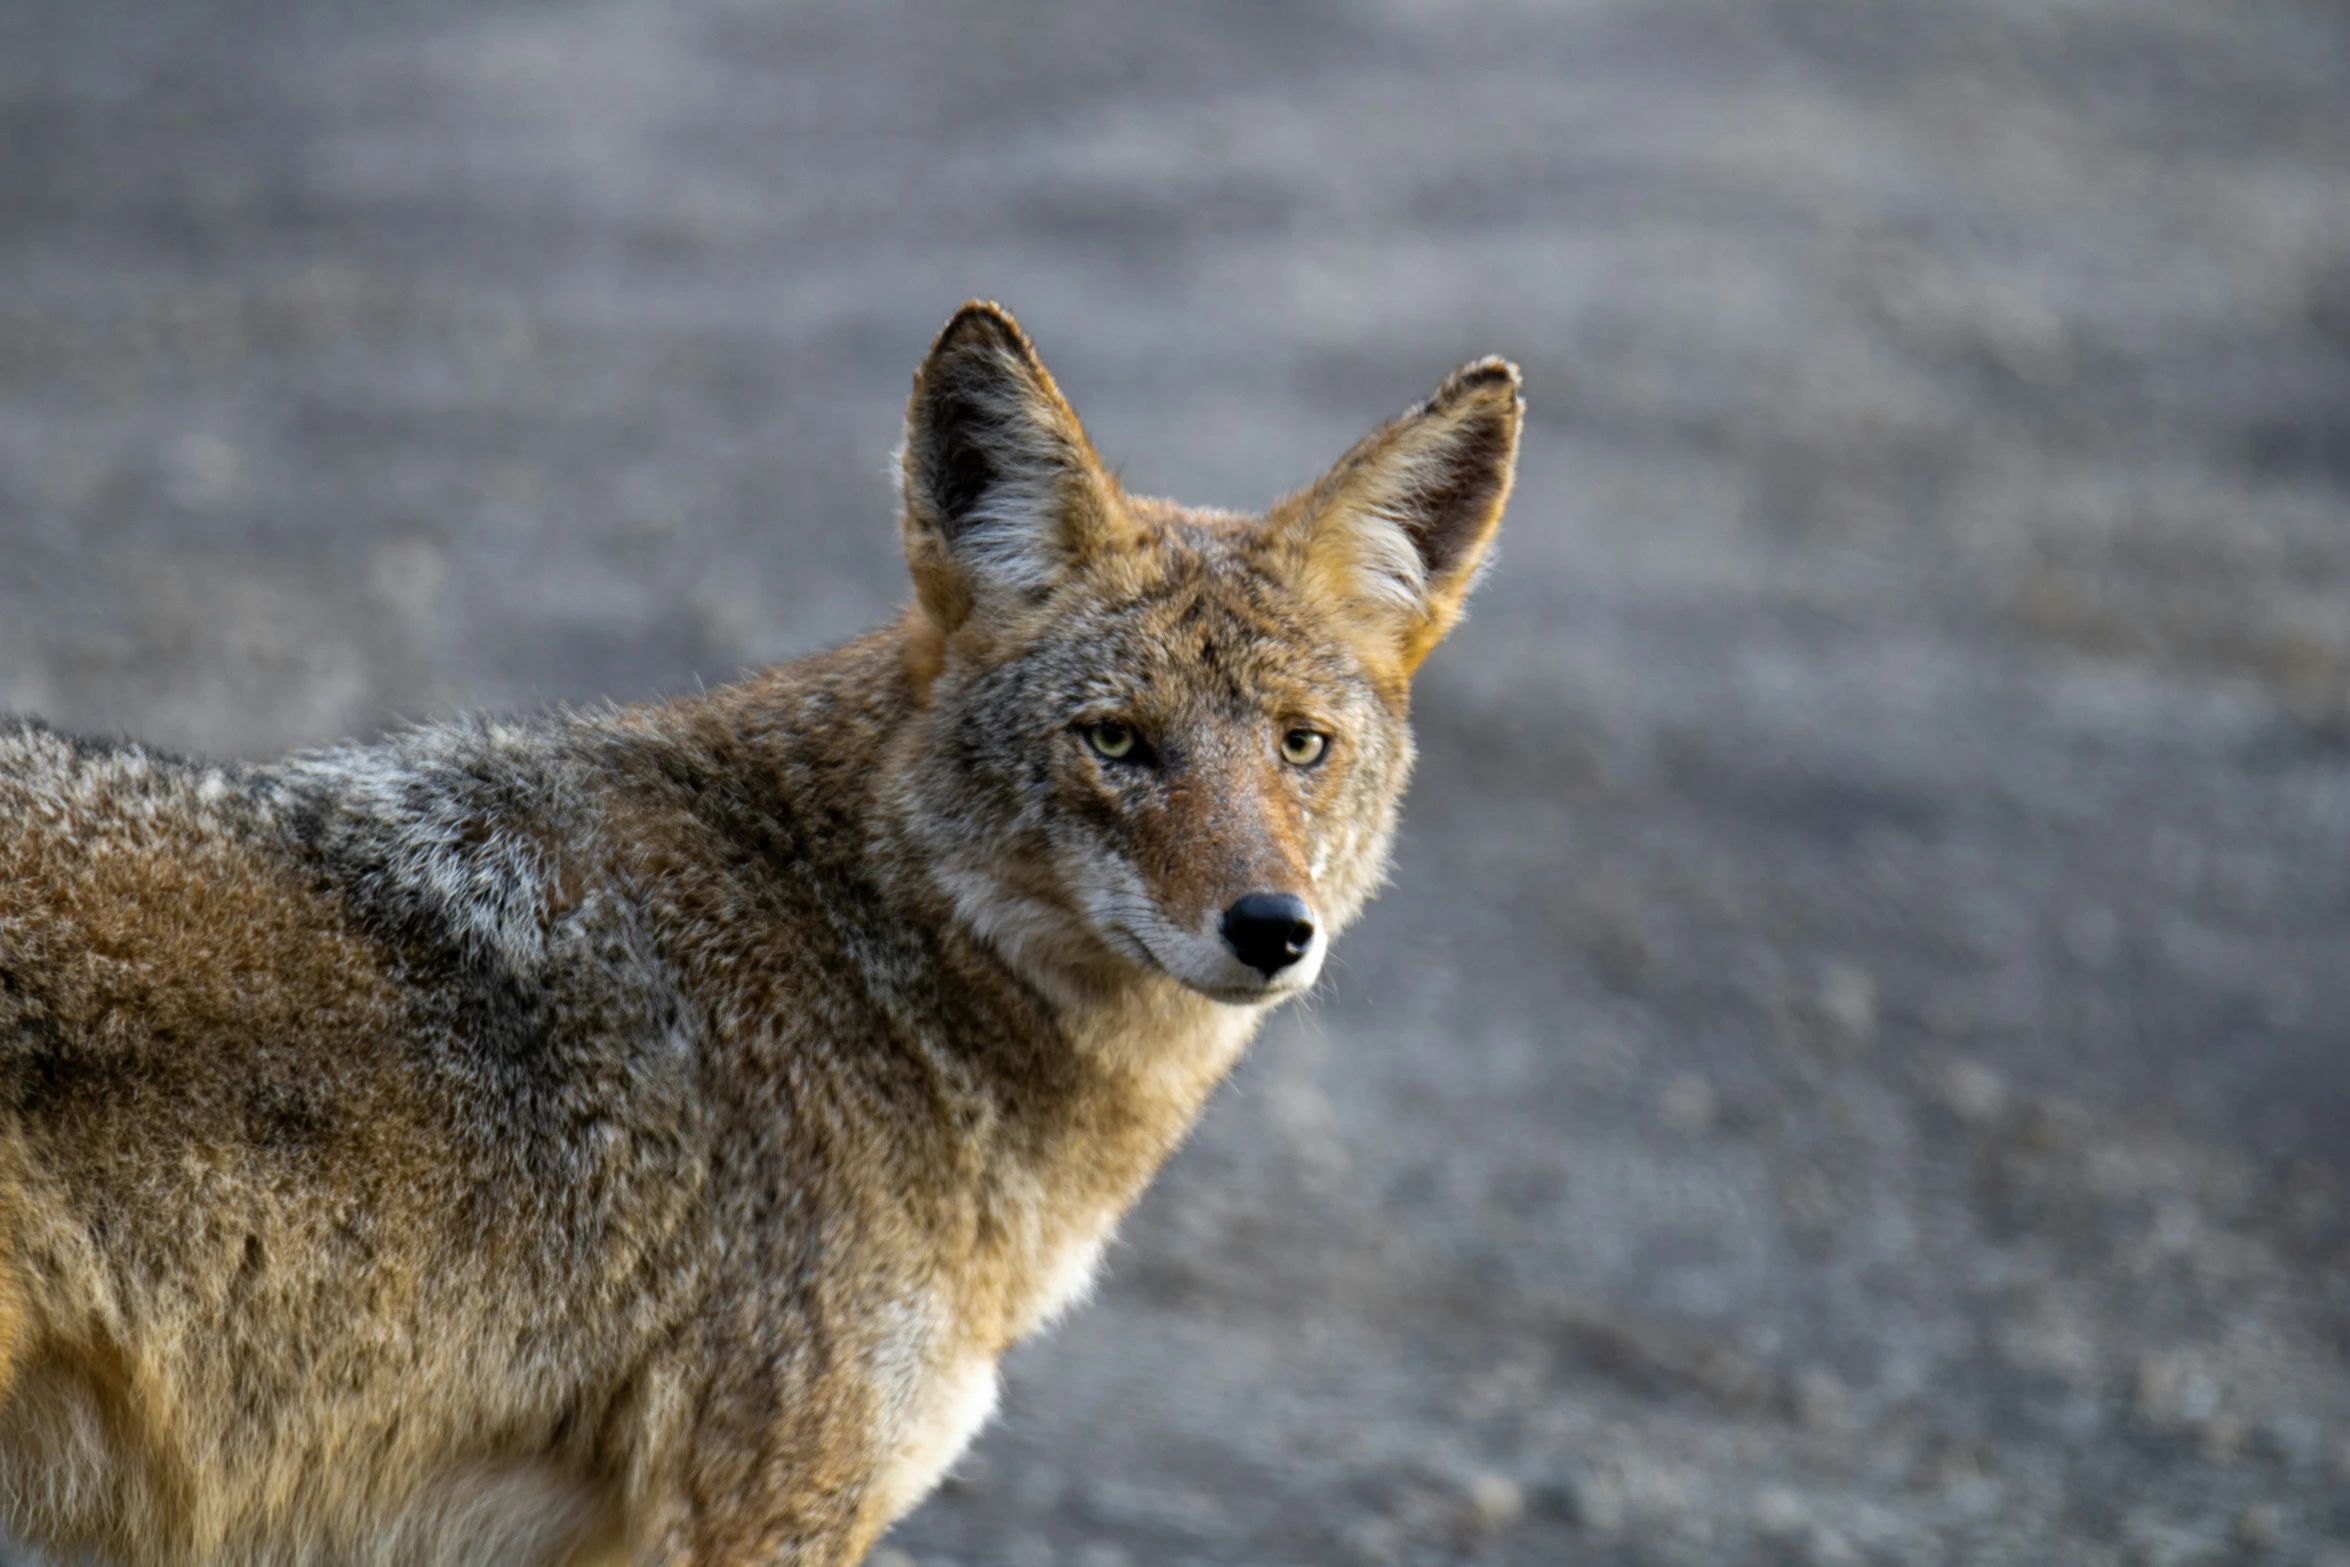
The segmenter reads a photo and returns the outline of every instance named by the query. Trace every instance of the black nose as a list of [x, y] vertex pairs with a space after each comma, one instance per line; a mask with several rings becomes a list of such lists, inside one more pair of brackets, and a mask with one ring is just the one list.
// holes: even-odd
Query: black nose
[[1223, 938], [1243, 962], [1269, 978], [1305, 955], [1316, 933], [1309, 908], [1301, 898], [1293, 894], [1258, 892], [1239, 897], [1227, 910], [1220, 925]]

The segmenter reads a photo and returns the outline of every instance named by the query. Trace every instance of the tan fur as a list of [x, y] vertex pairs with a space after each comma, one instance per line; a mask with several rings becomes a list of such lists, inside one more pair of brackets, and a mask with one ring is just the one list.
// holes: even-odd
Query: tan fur
[[[894, 627], [696, 698], [610, 713], [443, 726], [255, 768], [211, 767], [0, 721], [0, 1521], [48, 1548], [155, 1567], [218, 1563], [850, 1563], [931, 1487], [993, 1408], [998, 1357], [1083, 1295], [1107, 1238], [1275, 1002], [1299, 991], [1378, 881], [1411, 756], [1404, 683], [1459, 610], [1506, 497], [1518, 418], [1514, 372], [1475, 365], [1262, 520], [1125, 496], [1010, 317], [974, 304], [950, 321], [916, 377], [902, 462], [913, 606]], [[1311, 914], [1311, 948], [1247, 963], [1218, 922], [1249, 892], [1290, 895]], [[1302, 727], [1330, 738], [1318, 762], [1284, 761], [1281, 736]], [[1123, 759], [1088, 738], [1109, 721], [1141, 738]]]

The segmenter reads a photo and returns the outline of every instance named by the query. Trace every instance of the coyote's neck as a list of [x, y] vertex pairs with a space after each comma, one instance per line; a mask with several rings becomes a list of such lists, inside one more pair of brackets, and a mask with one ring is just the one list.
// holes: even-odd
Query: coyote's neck
[[992, 1222], [985, 1227], [1000, 1239], [1004, 1312], [997, 1335], [1002, 1343], [1024, 1336], [1080, 1299], [1090, 1284], [1101, 1251], [1115, 1225], [1184, 1137], [1261, 1022], [1262, 1009], [1227, 1007], [1168, 986], [1076, 1022], [1069, 1040], [1086, 1064], [1085, 1087], [1054, 1134], [1025, 1149], [1012, 1144], [988, 1186]]

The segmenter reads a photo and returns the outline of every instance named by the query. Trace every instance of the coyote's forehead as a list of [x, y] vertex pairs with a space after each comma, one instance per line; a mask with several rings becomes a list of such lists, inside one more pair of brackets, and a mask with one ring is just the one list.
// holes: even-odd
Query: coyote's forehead
[[1078, 701], [1122, 704], [1135, 716], [1194, 721], [1338, 717], [1379, 706], [1373, 679], [1335, 631], [1295, 590], [1268, 577], [1236, 550], [1214, 547], [1169, 550], [1152, 581], [1115, 596], [1079, 592], [1054, 605], [1029, 653], [1038, 674]]

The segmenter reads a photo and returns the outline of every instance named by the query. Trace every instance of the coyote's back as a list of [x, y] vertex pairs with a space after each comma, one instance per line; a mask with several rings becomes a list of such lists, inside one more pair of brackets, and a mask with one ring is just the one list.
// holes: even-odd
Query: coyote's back
[[[561, 1438], [562, 1404], [591, 1392], [594, 1360], [667, 1292], [661, 1281], [569, 1343], [577, 1367], [552, 1356], [570, 1308], [560, 1225], [594, 1215], [597, 1200], [566, 1179], [611, 1174], [575, 1142], [557, 1167], [534, 1099], [567, 1086], [534, 1052], [560, 1031], [508, 1035], [510, 1093], [483, 1078], [495, 1025], [482, 981], [543, 987], [516, 1012], [586, 999], [561, 975], [482, 966], [429, 917], [334, 874], [323, 828], [331, 764], [275, 775], [209, 768], [22, 725], [0, 732], [0, 1103], [0, 1487], [13, 1523], [52, 1543], [135, 1560], [530, 1560], [571, 1556], [617, 1518]], [[653, 1237], [673, 1203], [639, 1197], [617, 1225]], [[598, 1008], [610, 1024], [624, 984]], [[515, 1351], [544, 1338], [534, 1365]]]
[[215, 767], [0, 719], [0, 1523], [45, 1546], [142, 1564], [473, 1561], [848, 1564], [923, 1494], [990, 1412], [1001, 1352], [1082, 1294], [1105, 1240], [1272, 1004], [1303, 990], [1379, 878], [1410, 761], [1409, 675], [1457, 616], [1504, 506], [1520, 417], [1514, 370], [1477, 363], [1261, 518], [1126, 496], [1008, 315], [973, 304], [949, 322], [916, 377], [902, 461], [912, 602], [897, 623], [837, 650], [664, 706], [436, 726], [260, 767]]

